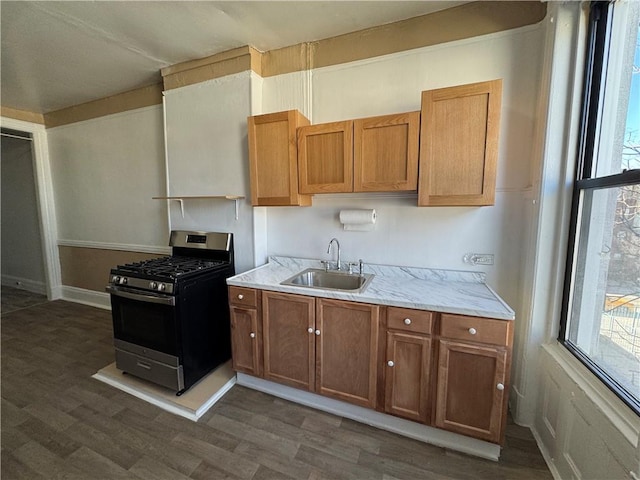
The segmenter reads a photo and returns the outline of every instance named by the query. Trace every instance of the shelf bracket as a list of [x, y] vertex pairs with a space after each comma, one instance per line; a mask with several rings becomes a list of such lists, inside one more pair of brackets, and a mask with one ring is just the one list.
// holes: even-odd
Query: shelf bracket
[[181, 215], [184, 220], [184, 203], [183, 199], [179, 198], [181, 199], [173, 199], [178, 202], [180, 206]]

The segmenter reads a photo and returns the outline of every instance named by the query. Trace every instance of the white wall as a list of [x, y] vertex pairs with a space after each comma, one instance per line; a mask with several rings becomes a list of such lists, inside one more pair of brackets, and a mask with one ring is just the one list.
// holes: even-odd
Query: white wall
[[182, 229], [229, 232], [234, 233], [236, 271], [240, 272], [255, 267], [253, 237], [253, 211], [250, 204], [247, 128], [247, 117], [251, 115], [252, 85], [253, 77], [249, 71], [165, 92], [166, 155], [168, 183], [168, 196], [223, 195], [244, 195], [246, 199], [239, 201], [239, 215], [236, 221], [234, 202], [225, 200], [185, 200], [183, 219], [178, 202], [170, 201], [170, 224], [172, 229]]
[[[267, 223], [268, 253], [326, 259], [327, 244], [334, 235], [341, 241], [343, 258], [375, 263], [484, 271], [488, 276], [488, 281], [515, 310], [517, 319], [522, 316], [520, 295], [524, 249], [523, 233], [529, 221], [527, 206], [531, 195], [531, 170], [539, 74], [542, 59], [543, 35], [540, 25], [505, 32], [312, 71], [310, 78], [301, 74], [264, 78], [264, 112], [285, 108], [299, 108], [317, 123], [420, 109], [421, 90], [503, 78], [502, 112], [497, 183], [496, 205], [489, 207], [417, 207], [416, 195], [355, 194], [339, 195], [314, 195], [312, 208], [269, 208]], [[378, 219], [374, 232], [344, 232], [336, 219], [341, 208], [376, 208]], [[495, 254], [495, 265], [490, 267], [473, 267], [462, 262], [462, 257], [469, 252]], [[268, 96], [272, 93], [278, 95], [277, 102]]]
[[2, 222], [1, 235], [1, 254], [2, 284], [13, 286], [44, 294], [46, 290], [46, 283], [38, 211], [31, 141], [6, 137], [1, 137], [1, 213]]
[[56, 202], [59, 240], [90, 244], [94, 243], [137, 246], [167, 247], [169, 238], [165, 201], [151, 200], [153, 196], [163, 195], [165, 190], [164, 143], [162, 120], [162, 106], [158, 105], [66, 125], [48, 130], [48, 137]]
[[[541, 103], [540, 165], [537, 170], [535, 191], [539, 201], [535, 205], [531, 226], [532, 238], [525, 276], [524, 303], [529, 305], [530, 314], [526, 316], [524, 354], [518, 374], [522, 380], [518, 390], [520, 418], [530, 424], [541, 449], [556, 478], [588, 479], [640, 479], [640, 417], [633, 412], [562, 346], [555, 340], [558, 334], [564, 274], [564, 258], [578, 135], [587, 27], [588, 5], [575, 2], [551, 2], [546, 21], [547, 36]], [[623, 2], [615, 8], [625, 8]]]

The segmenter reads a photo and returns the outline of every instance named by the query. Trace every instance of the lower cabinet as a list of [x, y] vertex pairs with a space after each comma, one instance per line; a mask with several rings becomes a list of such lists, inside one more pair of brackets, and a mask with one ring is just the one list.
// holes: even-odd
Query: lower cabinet
[[388, 332], [387, 337], [385, 397], [385, 412], [391, 414], [427, 424], [429, 419], [428, 412], [429, 385], [432, 351], [430, 337], [420, 335], [395, 332]]
[[431, 335], [433, 328], [435, 314], [431, 312], [395, 307], [387, 307], [387, 336], [385, 364], [385, 412], [391, 414], [423, 423], [430, 423], [430, 409], [431, 369], [433, 352]]
[[259, 309], [260, 299], [260, 291], [241, 287], [229, 287], [232, 358], [233, 368], [237, 371], [256, 376], [262, 376], [262, 320]]
[[262, 341], [260, 324], [256, 309], [251, 309], [235, 307], [231, 307], [230, 311], [233, 366], [235, 370], [257, 376], [262, 376], [262, 371], [261, 352], [260, 345]]
[[503, 442], [506, 419], [513, 322], [376, 305], [235, 287], [229, 287], [234, 370], [305, 390], [461, 434], [499, 444]]
[[434, 425], [440, 428], [496, 443], [503, 443], [506, 419], [512, 336], [512, 322], [442, 314], [441, 338], [438, 343], [438, 366]]
[[314, 321], [315, 298], [305, 296], [271, 292], [263, 292], [262, 299], [263, 324], [264, 370], [264, 378], [298, 388], [313, 391], [315, 387], [315, 347], [316, 339]]
[[378, 306], [274, 292], [262, 292], [264, 364], [264, 378], [366, 407], [376, 408], [377, 373], [376, 362], [379, 321], [379, 310]]
[[328, 396], [366, 407], [376, 408], [377, 378], [377, 360], [379, 328], [379, 306], [320, 298], [316, 300], [316, 393]]

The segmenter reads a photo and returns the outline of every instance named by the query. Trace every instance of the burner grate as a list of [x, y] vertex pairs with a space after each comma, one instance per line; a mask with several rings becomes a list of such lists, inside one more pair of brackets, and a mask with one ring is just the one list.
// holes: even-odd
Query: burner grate
[[223, 261], [197, 258], [173, 256], [167, 256], [123, 265], [118, 268], [127, 272], [144, 274], [152, 276], [168, 276], [174, 278], [184, 275], [202, 271], [208, 270], [227, 263]]

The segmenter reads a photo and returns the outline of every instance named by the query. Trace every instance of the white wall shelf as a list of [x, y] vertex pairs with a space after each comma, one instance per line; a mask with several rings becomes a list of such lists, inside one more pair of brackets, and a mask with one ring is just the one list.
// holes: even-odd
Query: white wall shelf
[[234, 195], [200, 195], [198, 196], [162, 196], [152, 197], [152, 199], [157, 200], [169, 200], [178, 201], [180, 205], [181, 213], [183, 219], [184, 217], [184, 200], [227, 200], [234, 201], [235, 205], [235, 219], [238, 220], [239, 216], [239, 206], [238, 201], [244, 199], [246, 196]]

